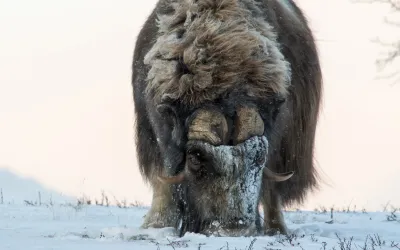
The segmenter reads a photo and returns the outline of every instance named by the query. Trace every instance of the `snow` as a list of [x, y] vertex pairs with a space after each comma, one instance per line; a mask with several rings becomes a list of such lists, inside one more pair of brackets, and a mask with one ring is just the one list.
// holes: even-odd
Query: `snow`
[[[367, 249], [400, 249], [400, 213], [382, 212], [333, 212], [333, 221], [330, 212], [325, 213], [310, 211], [288, 211], [284, 212], [285, 219], [290, 230], [296, 236], [286, 239], [282, 236], [240, 237], [209, 237], [192, 233], [188, 233], [181, 238], [176, 237], [172, 228], [156, 229], [139, 229], [144, 217], [149, 207], [136, 207], [124, 208], [88, 205], [77, 205], [65, 203], [59, 203], [51, 205], [33, 206], [9, 203], [0, 205], [0, 249], [54, 249], [95, 250], [110, 249], [116, 250], [135, 249], [145, 250], [152, 249], [214, 249], [301, 249], [311, 250], [316, 249], [347, 249], [346, 244], [341, 248], [339, 241], [348, 241], [353, 236], [351, 249], [364, 249], [365, 241], [368, 235]], [[371, 242], [372, 238], [375, 242], [375, 247]], [[393, 220], [387, 220], [390, 215]], [[385, 243], [379, 243], [379, 239]]]
[[[330, 212], [298, 211], [284, 211], [284, 217], [291, 234], [296, 235], [287, 239], [278, 236], [244, 237], [207, 237], [203, 235], [188, 233], [181, 238], [177, 237], [172, 228], [154, 229], [139, 229], [149, 208], [137, 206], [126, 208], [121, 208], [114, 206], [77, 205], [76, 199], [65, 195], [61, 195], [56, 191], [42, 185], [33, 179], [24, 178], [6, 169], [0, 169], [0, 250], [26, 250], [35, 249], [48, 250], [52, 249], [63, 250], [101, 250], [105, 249], [120, 250], [194, 249], [209, 250], [234, 250], [238, 249], [249, 250], [294, 249], [303, 250], [331, 250], [364, 249], [366, 237], [368, 249], [400, 249], [400, 210], [393, 213], [389, 205], [385, 212], [333, 212], [333, 220]], [[349, 241], [352, 236], [352, 248], [340, 247], [339, 241]], [[378, 239], [385, 242], [380, 244]], [[375, 242], [373, 246], [371, 238]]]

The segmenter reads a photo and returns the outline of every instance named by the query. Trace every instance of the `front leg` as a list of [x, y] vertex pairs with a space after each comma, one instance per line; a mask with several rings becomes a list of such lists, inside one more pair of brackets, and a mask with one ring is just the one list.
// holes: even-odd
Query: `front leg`
[[280, 199], [279, 194], [268, 188], [264, 188], [263, 196], [262, 198], [262, 202], [264, 213], [264, 230], [265, 234], [270, 236], [278, 234], [288, 235], [288, 229], [285, 223], [284, 218], [282, 211]]
[[175, 227], [178, 217], [178, 213], [172, 194], [169, 184], [163, 184], [156, 178], [152, 178], [151, 185], [153, 189], [153, 197], [151, 207], [149, 211], [146, 215], [143, 223], [141, 228], [154, 228]]

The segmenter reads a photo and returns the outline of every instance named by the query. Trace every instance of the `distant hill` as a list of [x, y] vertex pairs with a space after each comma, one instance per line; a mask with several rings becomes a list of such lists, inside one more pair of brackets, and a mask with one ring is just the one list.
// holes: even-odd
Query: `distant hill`
[[56, 204], [59, 203], [63, 203], [67, 201], [76, 201], [76, 198], [65, 195], [46, 187], [37, 181], [32, 178], [21, 177], [7, 168], [0, 166], [0, 188], [2, 192], [2, 197], [0, 197], [0, 204], [3, 200], [4, 204], [18, 204], [25, 203], [25, 200], [30, 202], [37, 203], [50, 203], [50, 201]]

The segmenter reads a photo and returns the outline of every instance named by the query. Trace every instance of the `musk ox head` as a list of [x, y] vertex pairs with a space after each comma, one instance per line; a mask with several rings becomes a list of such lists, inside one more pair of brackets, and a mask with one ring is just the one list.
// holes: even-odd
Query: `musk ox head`
[[[258, 206], [263, 176], [275, 181], [284, 181], [290, 178], [294, 173], [277, 174], [268, 169], [267, 159], [268, 151], [268, 141], [264, 134], [264, 123], [256, 108], [238, 107], [235, 117], [231, 126], [222, 112], [215, 109], [198, 109], [187, 122], [187, 136], [186, 151], [183, 170], [174, 176], [168, 176], [158, 177], [161, 182], [172, 184], [178, 184], [184, 191], [186, 198], [188, 212], [199, 225], [203, 233], [231, 236], [254, 235], [258, 230]], [[197, 223], [187, 222], [192, 226]]]

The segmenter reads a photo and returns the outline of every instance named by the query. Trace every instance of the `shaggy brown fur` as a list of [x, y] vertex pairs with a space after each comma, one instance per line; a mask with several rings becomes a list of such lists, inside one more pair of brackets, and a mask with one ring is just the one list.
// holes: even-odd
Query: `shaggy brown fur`
[[[152, 95], [155, 103], [160, 103], [164, 100], [179, 100], [187, 105], [197, 106], [214, 100], [231, 89], [243, 88], [246, 95], [264, 98], [278, 93], [285, 97], [290, 80], [289, 65], [279, 50], [276, 41], [276, 36], [270, 25], [261, 19], [255, 19], [246, 5], [255, 1], [245, 0], [241, 1], [233, 0], [203, 0], [199, 1], [185, 0], [177, 0], [175, 1], [165, 1], [174, 11], [170, 13], [159, 15], [159, 34], [156, 42], [145, 58], [145, 63], [151, 66], [148, 76], [148, 84], [146, 91]], [[251, 6], [256, 9], [253, 3]]]
[[[226, 115], [228, 122], [234, 116], [237, 106], [256, 106], [263, 120], [270, 147], [267, 166], [276, 172], [295, 171], [295, 175], [287, 181], [273, 184], [264, 178], [260, 199], [263, 204], [267, 228], [286, 232], [280, 206], [290, 205], [295, 202], [302, 203], [307, 192], [317, 187], [317, 174], [313, 163], [314, 141], [322, 89], [322, 78], [318, 54], [312, 33], [302, 12], [292, 0], [160, 0], [139, 34], [134, 54], [132, 80], [136, 118], [137, 151], [140, 169], [144, 177], [154, 188], [153, 203], [144, 226], [176, 226], [183, 213], [196, 218], [198, 211], [187, 210], [182, 204], [194, 198], [183, 195], [181, 186], [160, 185], [155, 178], [161, 174], [173, 175], [181, 171], [185, 162], [185, 146], [187, 142], [187, 121], [196, 109], [210, 105], [216, 107]], [[159, 113], [158, 104], [165, 104], [171, 107]], [[188, 227], [196, 231], [195, 221]], [[170, 187], [172, 192], [162, 191]], [[230, 130], [235, 127], [230, 123]]]

